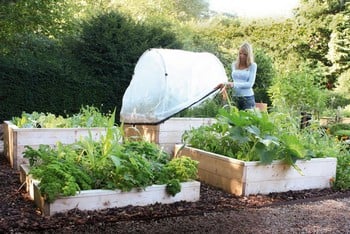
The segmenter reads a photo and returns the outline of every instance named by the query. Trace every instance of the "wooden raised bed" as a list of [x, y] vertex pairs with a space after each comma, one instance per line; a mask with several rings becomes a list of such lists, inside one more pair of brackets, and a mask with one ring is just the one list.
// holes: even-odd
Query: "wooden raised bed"
[[268, 109], [267, 103], [256, 103], [255, 107], [261, 111], [267, 111]]
[[321, 126], [325, 126], [329, 124], [336, 123], [350, 124], [350, 118], [340, 118], [337, 120], [333, 117], [321, 117], [319, 121]]
[[124, 127], [125, 135], [129, 137], [132, 136], [139, 137], [143, 137], [147, 141], [155, 143], [159, 145], [163, 150], [173, 156], [175, 144], [182, 143], [182, 135], [185, 131], [193, 128], [197, 128], [203, 125], [209, 125], [215, 122], [216, 120], [212, 118], [172, 118], [162, 123], [157, 125], [153, 125], [139, 124], [135, 125], [125, 124]]
[[25, 150], [25, 146], [30, 146], [34, 148], [38, 148], [40, 144], [44, 144], [52, 146], [56, 145], [57, 142], [60, 142], [64, 144], [69, 144], [73, 143], [77, 141], [82, 137], [88, 136], [90, 132], [95, 140], [99, 139], [101, 135], [105, 133], [106, 129], [104, 128], [19, 128], [15, 125], [9, 121], [4, 121], [4, 152], [5, 156], [9, 161], [12, 168], [19, 170], [20, 165], [28, 163], [27, 159], [23, 158], [23, 153]]
[[303, 176], [292, 167], [280, 161], [275, 161], [271, 164], [267, 165], [263, 165], [258, 162], [246, 162], [239, 160], [193, 148], [187, 146], [180, 150], [183, 145], [176, 145], [175, 152], [181, 151], [181, 155], [185, 155], [190, 157], [194, 160], [199, 161], [198, 170], [199, 180], [211, 185], [222, 189], [227, 192], [240, 196], [246, 196], [252, 194], [267, 194], [273, 192], [285, 192], [291, 190], [297, 191], [297, 190], [329, 188], [331, 185], [331, 181], [335, 179], [337, 162], [336, 158], [319, 158], [308, 160], [297, 160], [296, 165], [303, 171]]
[[52, 215], [56, 213], [63, 212], [73, 209], [86, 210], [97, 210], [109, 208], [125, 207], [129, 205], [136, 206], [144, 206], [158, 203], [167, 204], [181, 201], [194, 202], [199, 200], [200, 196], [200, 182], [196, 181], [185, 182], [181, 183], [181, 191], [174, 196], [169, 195], [166, 191], [166, 185], [155, 185], [149, 186], [144, 189], [133, 189], [128, 192], [123, 192], [119, 190], [104, 190], [100, 189], [92, 190], [84, 190], [74, 196], [60, 197], [51, 203], [46, 202], [41, 195], [38, 185], [39, 181], [33, 180], [28, 174], [28, 166], [24, 165], [21, 165], [21, 180], [27, 181], [27, 190], [37, 206], [42, 211], [43, 215], [48, 216]]
[[32, 178], [32, 175], [28, 174], [29, 172], [29, 165], [27, 164], [24, 164], [20, 165], [19, 173], [20, 175], [20, 183], [24, 186], [26, 191], [29, 195], [30, 200], [34, 200], [34, 184], [38, 184], [39, 182], [39, 181]]

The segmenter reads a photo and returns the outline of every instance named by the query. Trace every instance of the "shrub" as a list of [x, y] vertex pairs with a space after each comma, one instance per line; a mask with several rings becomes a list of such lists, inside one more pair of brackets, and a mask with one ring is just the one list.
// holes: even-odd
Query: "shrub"
[[306, 69], [300, 71], [294, 72], [290, 72], [276, 76], [271, 87], [270, 86], [269, 92], [272, 102], [273, 107], [278, 111], [290, 112], [294, 110], [299, 114], [302, 112], [313, 113], [317, 113], [321, 112], [325, 109], [326, 105], [326, 96], [325, 91], [321, 88], [320, 83], [319, 77], [314, 74]]
[[271, 106], [271, 101], [268, 92], [269, 89], [272, 84], [272, 81], [275, 75], [275, 71], [273, 66], [273, 62], [271, 58], [266, 55], [263, 51], [258, 49], [255, 53], [255, 60], [258, 66], [257, 71], [256, 79], [254, 87], [254, 91], [255, 97], [256, 102], [261, 102], [266, 103]]
[[98, 92], [104, 93], [105, 99], [103, 101], [104, 107], [108, 110], [117, 106], [117, 113], [119, 113], [121, 108], [122, 100], [124, 93], [129, 84], [133, 74], [134, 68], [138, 59], [147, 49], [157, 47], [172, 48], [180, 46], [174, 34], [161, 27], [155, 25], [149, 26], [146, 21], [137, 23], [130, 18], [118, 12], [110, 12], [95, 16], [82, 24], [82, 31], [78, 40], [71, 44], [70, 46], [76, 59], [82, 63], [86, 67], [89, 74], [97, 80], [106, 86]]

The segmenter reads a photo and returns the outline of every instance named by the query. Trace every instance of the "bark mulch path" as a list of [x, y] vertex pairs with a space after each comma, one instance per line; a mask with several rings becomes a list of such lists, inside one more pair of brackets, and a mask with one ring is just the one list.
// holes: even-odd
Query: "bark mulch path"
[[[180, 219], [184, 217], [195, 217], [206, 216], [212, 214], [223, 214], [227, 212], [237, 211], [238, 212], [253, 208], [259, 209], [263, 207], [271, 207], [289, 205], [348, 197], [350, 197], [350, 191], [335, 191], [331, 189], [319, 189], [299, 191], [291, 191], [283, 193], [274, 193], [266, 195], [258, 195], [243, 197], [238, 197], [201, 183], [200, 200], [194, 203], [180, 202], [166, 205], [158, 204], [142, 207], [134, 207], [130, 206], [122, 208], [116, 208], [97, 211], [84, 211], [74, 210], [49, 217], [44, 217], [36, 207], [33, 201], [29, 200], [28, 195], [24, 190], [19, 181], [19, 172], [11, 168], [6, 158], [0, 154], [0, 233], [71, 233], [109, 232], [106, 230], [115, 230], [114, 233], [123, 233], [127, 232], [131, 233], [130, 226], [134, 225], [134, 231], [136, 232], [136, 222], [162, 222], [171, 218]], [[169, 229], [174, 230], [169, 222]], [[242, 218], [239, 222], [245, 222]], [[123, 226], [129, 230], [123, 230]], [[248, 216], [250, 212], [246, 212]]]

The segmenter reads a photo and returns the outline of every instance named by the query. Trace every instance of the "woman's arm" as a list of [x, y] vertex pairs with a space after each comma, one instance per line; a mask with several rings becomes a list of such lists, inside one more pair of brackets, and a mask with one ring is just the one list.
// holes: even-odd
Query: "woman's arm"
[[248, 78], [246, 82], [235, 82], [234, 85], [237, 88], [241, 89], [245, 89], [252, 88], [253, 87], [255, 82], [257, 69], [257, 65], [256, 63], [252, 63], [249, 68], [248, 71]]

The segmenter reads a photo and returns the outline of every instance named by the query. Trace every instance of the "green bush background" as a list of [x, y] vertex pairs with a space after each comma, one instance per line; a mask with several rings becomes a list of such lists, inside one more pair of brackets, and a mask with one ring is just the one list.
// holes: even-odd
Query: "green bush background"
[[6, 53], [0, 54], [0, 84], [1, 90], [0, 97], [1, 101], [0, 116], [1, 121], [10, 119], [14, 116], [18, 116], [24, 111], [29, 112], [36, 111], [53, 113], [59, 115], [77, 113], [82, 105], [93, 105], [105, 112], [115, 109], [119, 114], [123, 95], [132, 77], [134, 67], [139, 57], [149, 48], [180, 48], [181, 44], [177, 40], [174, 34], [156, 25], [152, 25], [136, 23], [130, 18], [118, 12], [111, 12], [93, 17], [82, 24], [81, 32], [78, 37], [68, 37], [61, 41], [55, 40], [42, 35], [20, 35], [17, 39], [17, 46]]

